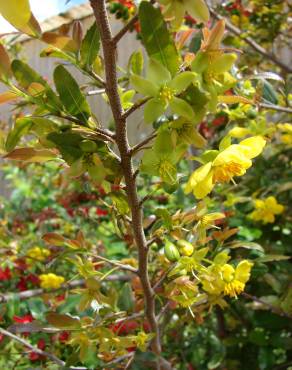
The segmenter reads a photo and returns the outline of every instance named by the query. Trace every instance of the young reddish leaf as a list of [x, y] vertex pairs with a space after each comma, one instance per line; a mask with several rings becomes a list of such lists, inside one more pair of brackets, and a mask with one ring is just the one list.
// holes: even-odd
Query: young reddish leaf
[[15, 92], [9, 91], [5, 91], [7, 92], [0, 93], [0, 104], [2, 104], [16, 100], [18, 97], [19, 96], [14, 93]]
[[65, 52], [70, 52], [74, 53], [78, 51], [78, 46], [76, 42], [72, 38], [65, 36], [52, 32], [47, 32], [42, 35], [42, 39], [41, 40], [55, 47], [56, 48], [61, 50]]
[[12, 160], [16, 160], [30, 162], [35, 162], [39, 163], [48, 161], [56, 158], [56, 154], [53, 151], [45, 149], [23, 148], [17, 148], [19, 149], [15, 149], [3, 157]]
[[53, 313], [48, 313], [46, 317], [48, 322], [53, 326], [62, 329], [77, 329], [81, 327], [79, 318], [75, 318], [67, 314], [61, 314], [55, 313], [51, 312]]
[[48, 233], [44, 235], [43, 235], [42, 239], [47, 243], [53, 245], [60, 246], [64, 246], [65, 242], [66, 244], [66, 239], [62, 236], [56, 233]]
[[11, 65], [10, 59], [8, 54], [4, 46], [0, 43], [0, 79], [7, 79], [11, 77], [12, 76]]
[[226, 96], [228, 95], [224, 96], [218, 96], [218, 101], [219, 103], [232, 104], [240, 103], [247, 104], [254, 104], [254, 102], [249, 99], [246, 98], [241, 96], [230, 95]]

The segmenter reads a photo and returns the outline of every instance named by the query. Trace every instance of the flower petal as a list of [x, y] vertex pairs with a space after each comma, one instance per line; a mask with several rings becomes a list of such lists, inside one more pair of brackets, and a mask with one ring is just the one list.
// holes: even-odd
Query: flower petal
[[159, 99], [151, 99], [145, 104], [144, 113], [144, 119], [146, 123], [151, 123], [153, 122], [162, 115], [165, 111], [166, 107], [163, 101]]
[[147, 77], [153, 84], [157, 86], [161, 86], [171, 81], [171, 75], [167, 68], [160, 63], [154, 59], [150, 59], [148, 66], [147, 73], [146, 72]]
[[239, 144], [240, 148], [243, 152], [246, 157], [250, 159], [251, 159], [259, 155], [263, 150], [266, 144], [266, 140], [261, 136], [255, 136], [242, 140]]
[[131, 83], [134, 87], [136, 91], [142, 94], [142, 95], [151, 96], [155, 97], [158, 93], [158, 87], [156, 86], [150, 81], [138, 75], [134, 74], [133, 74], [130, 79]]
[[174, 98], [169, 103], [172, 110], [172, 111], [180, 116], [187, 118], [191, 120], [192, 120], [194, 116], [194, 112], [192, 108], [185, 100], [176, 97], [172, 97]]

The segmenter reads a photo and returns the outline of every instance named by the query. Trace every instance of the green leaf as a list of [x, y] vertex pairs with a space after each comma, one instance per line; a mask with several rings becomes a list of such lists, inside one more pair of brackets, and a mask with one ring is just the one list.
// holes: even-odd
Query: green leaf
[[120, 192], [111, 192], [109, 195], [111, 198], [114, 205], [117, 209], [120, 214], [124, 215], [128, 214], [130, 210], [128, 202], [127, 197], [124, 193]]
[[56, 88], [58, 92], [63, 105], [67, 112], [81, 120], [85, 125], [91, 114], [89, 105], [86, 100], [84, 96], [81, 92], [78, 84], [68, 71], [61, 65], [56, 67], [54, 74], [54, 79]]
[[275, 90], [271, 84], [267, 81], [263, 81], [263, 98], [267, 101], [272, 104], [278, 104], [278, 99], [277, 94]]
[[133, 292], [130, 284], [129, 283], [125, 283], [123, 286], [123, 287], [120, 292], [118, 301], [117, 303], [120, 310], [128, 312], [132, 312], [134, 309], [135, 302]]
[[133, 52], [129, 59], [128, 68], [128, 70], [132, 73], [137, 75], [141, 75], [142, 74], [144, 61], [143, 54], [141, 50], [140, 50]]
[[32, 83], [39, 83], [45, 88], [44, 93], [40, 99], [40, 101], [44, 101], [45, 97], [48, 100], [44, 103], [47, 109], [54, 112], [59, 111], [61, 107], [60, 101], [45, 79], [29, 66], [25, 63], [20, 60], [15, 59], [11, 64], [12, 70], [15, 77], [20, 86], [26, 89], [28, 89]]
[[98, 54], [100, 47], [100, 34], [95, 21], [93, 24], [88, 30], [82, 42], [80, 52], [81, 62], [82, 66], [87, 67], [91, 67], [95, 60], [98, 55]]
[[150, 58], [154, 58], [161, 63], [174, 75], [177, 73], [180, 63], [180, 58], [172, 38], [167, 29], [167, 27], [160, 10], [148, 2], [142, 1], [139, 8], [139, 18], [141, 26], [141, 34], [144, 45]]
[[22, 136], [26, 135], [29, 131], [32, 126], [33, 122], [29, 119], [25, 118], [19, 118], [21, 119], [17, 119], [12, 130], [9, 133], [6, 140], [5, 147], [6, 150], [9, 151], [13, 150], [16, 146], [20, 140]]
[[244, 241], [237, 241], [228, 246], [228, 248], [234, 249], [237, 248], [243, 248], [252, 250], [256, 250], [262, 252], [264, 252], [264, 248], [260, 245], [256, 243], [252, 242]]
[[159, 99], [151, 99], [145, 104], [144, 111], [144, 119], [146, 123], [151, 123], [155, 121], [157, 119], [164, 113], [166, 108], [164, 102]]
[[191, 120], [194, 116], [194, 113], [191, 106], [185, 101], [182, 99], [175, 97], [170, 101], [170, 106], [173, 112], [181, 116]]
[[268, 255], [261, 257], [260, 257], [255, 260], [258, 262], [264, 263], [262, 262], [269, 262], [278, 261], [287, 260], [291, 258], [291, 256], [279, 255], [274, 255], [270, 254], [272, 255]]
[[83, 140], [81, 136], [77, 134], [70, 132], [65, 132], [61, 133], [55, 132], [51, 132], [47, 137], [47, 139], [51, 141], [55, 144], [60, 151], [65, 161], [69, 164], [71, 164], [81, 157], [83, 155], [83, 151], [80, 149], [79, 145], [82, 140]]

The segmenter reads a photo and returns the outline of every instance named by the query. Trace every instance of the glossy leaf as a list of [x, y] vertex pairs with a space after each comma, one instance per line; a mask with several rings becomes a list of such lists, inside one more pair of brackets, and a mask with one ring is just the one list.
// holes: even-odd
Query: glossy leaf
[[23, 136], [28, 133], [33, 123], [30, 119], [22, 118], [17, 120], [16, 121], [13, 128], [9, 133], [6, 140], [5, 147], [7, 151], [10, 151], [14, 149], [20, 140], [22, 136]]
[[100, 47], [100, 35], [96, 22], [94, 22], [87, 32], [82, 42], [80, 51], [81, 63], [83, 66], [88, 67], [86, 68], [91, 67], [95, 60], [98, 55], [98, 54]]
[[141, 34], [143, 42], [149, 56], [150, 57], [155, 59], [161, 63], [174, 75], [178, 70], [180, 62], [180, 58], [174, 43], [167, 29], [167, 27], [160, 10], [156, 8], [148, 2], [142, 1], [139, 8], [139, 18], [141, 26]]
[[46, 103], [46, 107], [51, 111], [59, 111], [61, 107], [60, 106], [60, 102], [58, 98], [45, 79], [29, 66], [25, 63], [20, 60], [15, 59], [12, 63], [11, 67], [14, 75], [17, 81], [21, 87], [27, 89], [34, 83], [38, 83], [45, 87], [45, 95], [42, 100], [47, 96]]
[[12, 25], [17, 29], [32, 36], [40, 36], [41, 32], [40, 26], [31, 12], [29, 2], [29, 0], [11, 0], [7, 1], [0, 1], [0, 14]]
[[60, 64], [54, 71], [54, 79], [56, 88], [59, 94], [60, 99], [66, 111], [70, 114], [80, 119], [85, 124], [91, 113], [90, 108], [84, 96], [81, 92], [78, 84], [69, 72]]

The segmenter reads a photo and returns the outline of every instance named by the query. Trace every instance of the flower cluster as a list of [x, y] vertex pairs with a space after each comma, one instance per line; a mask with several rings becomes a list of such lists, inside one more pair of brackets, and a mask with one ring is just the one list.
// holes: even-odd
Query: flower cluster
[[275, 221], [275, 215], [278, 215], [284, 212], [284, 206], [278, 203], [274, 196], [270, 196], [265, 199], [256, 199], [254, 200], [254, 204], [255, 210], [249, 214], [249, 218], [250, 218], [255, 221], [260, 221], [264, 223], [265, 224], [270, 223], [274, 223]]
[[50, 273], [48, 274], [42, 274], [39, 276], [40, 280], [40, 284], [41, 288], [46, 289], [58, 289], [62, 285], [65, 280], [64, 277], [53, 274], [55, 273]]
[[36, 261], [43, 261], [48, 257], [49, 257], [51, 253], [50, 252], [48, 249], [38, 247], [37, 245], [36, 247], [30, 248], [27, 252], [27, 257], [29, 257], [31, 263], [31, 260]]

